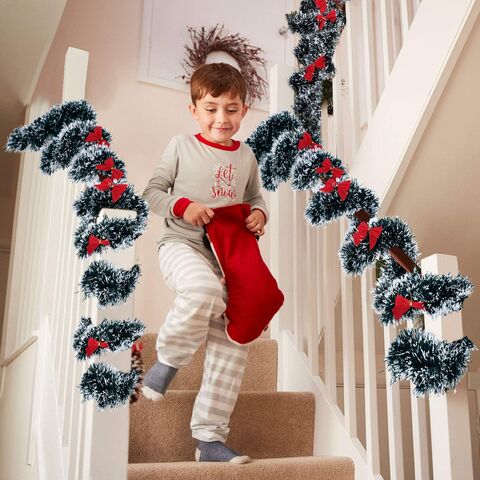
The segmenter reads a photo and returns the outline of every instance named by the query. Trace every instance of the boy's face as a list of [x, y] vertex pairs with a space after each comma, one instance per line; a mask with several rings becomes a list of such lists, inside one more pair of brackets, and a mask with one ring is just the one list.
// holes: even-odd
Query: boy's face
[[201, 135], [206, 139], [212, 142], [228, 146], [232, 144], [231, 137], [239, 130], [241, 122], [247, 112], [248, 108], [241, 100], [238, 94], [234, 97], [227, 93], [214, 97], [209, 93], [201, 99], [197, 100], [196, 105], [190, 104], [189, 109], [192, 115], [198, 122], [201, 128]]

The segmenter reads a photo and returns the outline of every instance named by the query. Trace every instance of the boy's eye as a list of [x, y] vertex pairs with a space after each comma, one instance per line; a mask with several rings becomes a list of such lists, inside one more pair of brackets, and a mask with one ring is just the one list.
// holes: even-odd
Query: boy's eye
[[[233, 113], [237, 112], [237, 110], [228, 110], [228, 113]], [[206, 109], [206, 111], [210, 112], [214, 112], [216, 110], [212, 109]]]

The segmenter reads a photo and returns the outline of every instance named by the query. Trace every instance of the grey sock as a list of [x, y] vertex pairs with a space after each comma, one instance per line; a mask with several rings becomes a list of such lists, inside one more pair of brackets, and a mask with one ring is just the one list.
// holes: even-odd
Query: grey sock
[[153, 366], [148, 370], [144, 377], [144, 385], [159, 393], [163, 395], [166, 391], [170, 383], [174, 377], [178, 369], [176, 368], [162, 363], [157, 360]]
[[228, 462], [232, 461], [232, 463], [247, 463], [251, 459], [247, 456], [236, 452], [228, 447], [220, 441], [207, 442], [207, 441], [198, 440], [197, 448], [200, 452], [198, 461], [213, 462]]

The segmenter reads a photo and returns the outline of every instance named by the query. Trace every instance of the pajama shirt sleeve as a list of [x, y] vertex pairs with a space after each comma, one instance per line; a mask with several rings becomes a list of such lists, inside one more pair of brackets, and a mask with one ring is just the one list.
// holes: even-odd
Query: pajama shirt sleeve
[[253, 157], [252, 167], [249, 178], [246, 187], [243, 201], [251, 205], [251, 210], [258, 209], [262, 211], [265, 215], [266, 219], [265, 224], [267, 224], [269, 219], [269, 213], [267, 209], [266, 204], [264, 200], [260, 191], [261, 184], [260, 180], [258, 164], [254, 156]]
[[149, 181], [142, 195], [143, 198], [147, 201], [152, 212], [162, 217], [169, 218], [180, 218], [174, 214], [173, 209], [174, 205], [181, 197], [168, 193], [168, 189], [173, 186], [178, 169], [178, 156], [176, 139], [174, 136], [166, 147], [159, 162], [154, 171], [152, 177]]

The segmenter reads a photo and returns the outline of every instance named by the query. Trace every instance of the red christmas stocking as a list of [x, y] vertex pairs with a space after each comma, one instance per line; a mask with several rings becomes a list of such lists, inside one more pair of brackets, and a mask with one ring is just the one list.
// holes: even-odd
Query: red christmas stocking
[[250, 204], [242, 203], [224, 207], [214, 208], [215, 215], [211, 221], [204, 226], [211, 246], [223, 272], [228, 292], [228, 299], [226, 311], [226, 335], [233, 343], [245, 345], [259, 337], [284, 302], [284, 296], [279, 288], [275, 279], [262, 259], [256, 236], [246, 228], [245, 219], [250, 215], [251, 209]]

